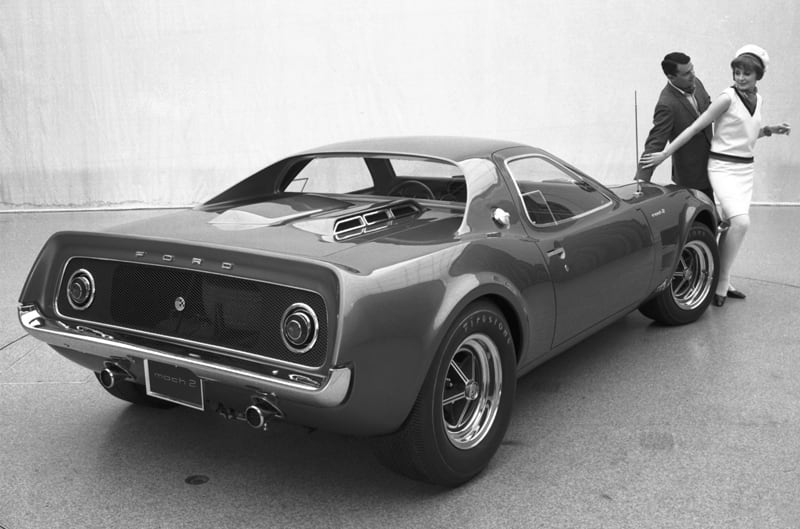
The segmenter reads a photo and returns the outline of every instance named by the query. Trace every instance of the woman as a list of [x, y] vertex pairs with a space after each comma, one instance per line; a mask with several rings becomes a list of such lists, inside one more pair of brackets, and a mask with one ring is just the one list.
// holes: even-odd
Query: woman
[[734, 85], [724, 90], [698, 118], [661, 152], [644, 154], [641, 158], [642, 167], [657, 166], [675, 152], [691, 138], [713, 122], [714, 130], [708, 164], [708, 175], [715, 197], [720, 204], [722, 218], [729, 223], [729, 228], [720, 242], [720, 271], [718, 284], [713, 301], [714, 305], [721, 307], [728, 296], [743, 299], [745, 295], [731, 286], [730, 281], [732, 267], [750, 224], [749, 209], [752, 197], [753, 181], [753, 149], [758, 138], [775, 134], [789, 134], [791, 129], [788, 123], [761, 127], [761, 114], [762, 98], [757, 92], [756, 84], [763, 76], [769, 63], [768, 53], [758, 46], [750, 44], [738, 50], [731, 64]]

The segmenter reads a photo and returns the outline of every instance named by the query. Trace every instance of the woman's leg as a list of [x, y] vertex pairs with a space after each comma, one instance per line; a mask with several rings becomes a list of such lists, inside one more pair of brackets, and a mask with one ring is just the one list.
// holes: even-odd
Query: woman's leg
[[720, 271], [719, 280], [716, 291], [716, 294], [720, 296], [726, 296], [730, 285], [731, 272], [734, 262], [744, 240], [746, 234], [750, 225], [750, 219], [748, 214], [742, 214], [728, 219], [730, 225], [720, 242]]

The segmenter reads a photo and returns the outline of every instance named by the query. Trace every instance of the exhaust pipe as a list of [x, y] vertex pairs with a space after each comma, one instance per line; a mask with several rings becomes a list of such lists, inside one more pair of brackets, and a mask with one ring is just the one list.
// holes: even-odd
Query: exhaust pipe
[[117, 382], [132, 378], [132, 376], [127, 371], [116, 365], [110, 364], [98, 374], [98, 378], [102, 386], [109, 390], [117, 384]]
[[268, 428], [268, 420], [276, 413], [263, 409], [256, 405], [250, 405], [245, 411], [245, 419], [250, 426], [256, 429], [262, 428], [266, 431]]
[[273, 394], [268, 395], [260, 395], [252, 397], [253, 404], [246, 408], [244, 415], [245, 421], [252, 427], [258, 429], [268, 430], [268, 421], [274, 418], [283, 418], [283, 413], [277, 405], [277, 397]]

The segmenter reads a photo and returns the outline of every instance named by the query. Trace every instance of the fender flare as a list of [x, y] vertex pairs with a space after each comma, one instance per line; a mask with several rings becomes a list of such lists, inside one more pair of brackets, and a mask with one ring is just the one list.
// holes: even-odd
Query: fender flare
[[493, 302], [503, 314], [510, 328], [517, 362], [519, 361], [527, 345], [529, 337], [526, 324], [529, 319], [528, 312], [520, 301], [522, 297], [521, 292], [508, 279], [491, 272], [487, 272], [476, 275], [464, 276], [456, 279], [448, 287], [448, 293], [455, 293], [459, 295], [450, 294], [443, 300], [435, 315], [435, 324], [431, 327], [432, 335], [426, 338], [426, 342], [433, 352], [438, 350], [457, 317], [472, 303], [480, 299], [487, 299]]

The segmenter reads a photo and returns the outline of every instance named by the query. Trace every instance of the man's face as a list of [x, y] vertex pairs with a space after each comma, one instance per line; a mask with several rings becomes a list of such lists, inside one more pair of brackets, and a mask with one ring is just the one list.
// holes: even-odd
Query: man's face
[[676, 73], [668, 76], [669, 79], [674, 85], [682, 90], [690, 92], [694, 90], [695, 84], [695, 77], [693, 65], [691, 62], [682, 65], [678, 65]]

